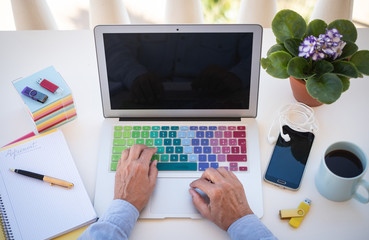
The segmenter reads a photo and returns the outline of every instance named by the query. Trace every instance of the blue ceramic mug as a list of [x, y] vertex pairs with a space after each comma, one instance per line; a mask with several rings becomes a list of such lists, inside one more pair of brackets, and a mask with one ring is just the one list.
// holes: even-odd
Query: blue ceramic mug
[[[369, 183], [363, 179], [363, 177], [368, 167], [368, 160], [364, 152], [355, 144], [348, 142], [336, 142], [329, 146], [325, 152], [317, 173], [315, 179], [316, 186], [321, 195], [330, 200], [339, 202], [348, 200], [354, 198], [363, 203], [369, 203]], [[360, 186], [367, 191], [368, 195], [364, 196], [357, 191]]]

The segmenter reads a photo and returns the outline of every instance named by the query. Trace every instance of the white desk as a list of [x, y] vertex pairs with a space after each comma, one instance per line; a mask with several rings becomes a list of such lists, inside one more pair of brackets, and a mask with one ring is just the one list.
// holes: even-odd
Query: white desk
[[[46, 67], [52, 65], [59, 71], [72, 89], [78, 113], [78, 119], [60, 128], [64, 133], [90, 197], [93, 201], [96, 173], [97, 155], [100, 131], [100, 126], [103, 120], [93, 37], [92, 31], [25, 31], [23, 32], [0, 32], [0, 123], [1, 129], [0, 146], [5, 144], [31, 131], [33, 126], [20, 98], [11, 84], [11, 80], [29, 75]], [[315, 108], [316, 114], [320, 124], [320, 129], [316, 136], [300, 190], [295, 192], [278, 188], [263, 181], [264, 207], [264, 216], [262, 220], [279, 239], [369, 239], [369, 204], [365, 205], [354, 200], [338, 203], [329, 201], [322, 197], [315, 188], [314, 179], [322, 153], [329, 143], [341, 140], [352, 141], [360, 145], [369, 157], [369, 108], [369, 77], [352, 80], [350, 88], [336, 103]], [[227, 239], [228, 235], [206, 220], [172, 219], [170, 220], [140, 220], [132, 232], [131, 239]], [[288, 80], [274, 79], [261, 70], [261, 75], [258, 118], [260, 135], [262, 173], [264, 174], [273, 147], [266, 140], [268, 130], [279, 107], [295, 101], [292, 95]], [[306, 197], [312, 200], [310, 211], [298, 229], [292, 229], [286, 220], [280, 220], [278, 214], [279, 209], [294, 208]], [[369, 29], [359, 29], [359, 38], [357, 42], [360, 49], [369, 49]], [[264, 29], [263, 55], [276, 40], [270, 29]], [[364, 178], [369, 182], [369, 172]]]

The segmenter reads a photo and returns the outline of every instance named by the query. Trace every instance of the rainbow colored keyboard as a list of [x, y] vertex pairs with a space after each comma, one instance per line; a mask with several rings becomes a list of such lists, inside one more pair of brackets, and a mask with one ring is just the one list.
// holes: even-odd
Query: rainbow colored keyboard
[[122, 152], [124, 150], [135, 144], [144, 144], [148, 146], [157, 148], [157, 153], [153, 155], [152, 160], [158, 160], [157, 167], [159, 171], [203, 171], [210, 167], [215, 168], [223, 167], [231, 171], [248, 171], [247, 161], [246, 134], [246, 126], [207, 126], [201, 125], [149, 126], [126, 125], [128, 126], [115, 126], [110, 170], [115, 171]]

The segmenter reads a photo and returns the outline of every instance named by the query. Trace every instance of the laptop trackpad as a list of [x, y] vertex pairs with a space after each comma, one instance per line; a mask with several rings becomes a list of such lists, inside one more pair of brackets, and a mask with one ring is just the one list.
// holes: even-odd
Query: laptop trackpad
[[174, 178], [167, 177], [163, 178], [158, 178], [156, 187], [153, 194], [151, 198], [150, 213], [155, 214], [164, 215], [167, 217], [191, 217], [195, 214], [198, 215], [199, 213], [194, 206], [192, 202], [192, 198], [189, 192], [190, 187], [189, 184], [196, 179], [194, 178]]

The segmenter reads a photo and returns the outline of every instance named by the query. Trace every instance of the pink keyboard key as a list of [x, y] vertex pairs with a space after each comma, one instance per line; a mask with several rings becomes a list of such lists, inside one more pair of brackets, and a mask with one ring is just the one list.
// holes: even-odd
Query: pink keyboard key
[[238, 145], [241, 146], [246, 146], [246, 139], [238, 139]]
[[224, 137], [227, 138], [231, 138], [232, 136], [232, 132], [230, 131], [225, 131], [224, 133]]
[[230, 162], [246, 162], [247, 160], [247, 156], [245, 155], [227, 155], [227, 161]]
[[223, 146], [227, 146], [228, 144], [228, 140], [226, 139], [220, 139], [220, 145]]
[[231, 147], [231, 152], [234, 153], [239, 153], [240, 151], [239, 147], [235, 146], [237, 147]]
[[223, 132], [219, 131], [215, 131], [214, 136], [215, 134], [215, 138], [222, 138], [223, 136]]
[[238, 125], [237, 130], [246, 130], [246, 126], [239, 126]]
[[225, 160], [225, 155], [220, 155], [216, 156], [218, 157], [218, 162], [224, 162]]
[[222, 153], [230, 153], [230, 147], [222, 147]]
[[213, 147], [213, 151], [211, 152], [216, 153], [221, 153], [221, 148], [219, 147]]
[[247, 171], [247, 167], [245, 166], [240, 166], [239, 169], [239, 171]]
[[242, 137], [246, 137], [246, 131], [234, 131], [233, 133], [233, 137], [238, 138]]
[[237, 139], [229, 139], [229, 145], [237, 145]]
[[228, 126], [228, 130], [236, 130], [236, 126]]
[[217, 146], [218, 144], [218, 139], [210, 139], [210, 145], [213, 146]]
[[218, 130], [226, 130], [226, 127], [224, 126], [220, 126], [219, 125]]
[[231, 162], [230, 165], [230, 167], [238, 167], [238, 163], [236, 162]]
[[239, 169], [236, 167], [230, 167], [230, 171], [237, 171]]

